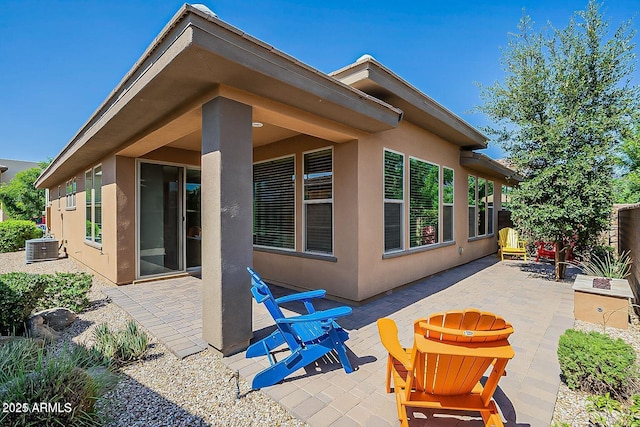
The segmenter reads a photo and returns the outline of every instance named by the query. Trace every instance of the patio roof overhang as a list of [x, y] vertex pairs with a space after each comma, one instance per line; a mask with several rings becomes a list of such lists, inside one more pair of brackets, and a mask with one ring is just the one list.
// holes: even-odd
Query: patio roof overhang
[[370, 56], [366, 55], [355, 63], [329, 74], [335, 78], [358, 89], [401, 109], [404, 113], [405, 119], [437, 135], [466, 149], [479, 149], [486, 148], [488, 138], [462, 119], [407, 82]]
[[460, 165], [467, 168], [481, 173], [487, 176], [514, 183], [522, 182], [524, 178], [509, 168], [483, 154], [471, 151], [462, 150], [460, 154]]
[[[162, 128], [168, 142], [198, 131], [201, 125], [200, 106], [218, 96], [225, 96], [253, 105], [255, 113], [295, 131], [305, 131], [338, 143], [356, 139], [359, 135], [391, 129], [397, 126], [402, 117], [402, 111], [357, 89], [350, 87], [254, 38], [201, 9], [185, 3], [120, 83], [36, 181], [37, 188], [55, 185], [89, 165], [112, 153], [135, 156], [153, 149], [152, 137]], [[146, 143], [138, 143], [146, 137]]]

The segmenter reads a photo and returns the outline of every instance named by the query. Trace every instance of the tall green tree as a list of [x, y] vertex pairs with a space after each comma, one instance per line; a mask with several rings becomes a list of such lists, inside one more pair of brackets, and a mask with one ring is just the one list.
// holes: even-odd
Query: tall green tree
[[614, 195], [616, 203], [640, 203], [640, 124], [636, 124], [635, 129], [631, 137], [624, 140], [620, 147], [620, 176], [614, 180]]
[[478, 109], [487, 114], [495, 124], [486, 129], [503, 148], [514, 167], [525, 179], [512, 193], [512, 217], [517, 227], [532, 238], [556, 242], [556, 281], [564, 277], [567, 246], [573, 242], [594, 244], [601, 232], [608, 228], [613, 199], [612, 184], [615, 147], [629, 134], [633, 115], [638, 107], [639, 91], [629, 83], [635, 67], [633, 32], [630, 21], [624, 22], [612, 33], [597, 3], [590, 0], [585, 10], [576, 12], [565, 29], [552, 28], [535, 31], [530, 17], [524, 15], [518, 27], [519, 32], [509, 36], [508, 46], [502, 52], [502, 64], [505, 75], [504, 81], [480, 89], [483, 104]]
[[40, 190], [35, 188], [35, 182], [44, 168], [48, 165], [49, 162], [41, 162], [38, 167], [35, 167], [18, 172], [9, 182], [0, 186], [0, 202], [4, 210], [10, 219], [30, 220], [41, 216], [42, 212], [45, 208], [45, 190]]

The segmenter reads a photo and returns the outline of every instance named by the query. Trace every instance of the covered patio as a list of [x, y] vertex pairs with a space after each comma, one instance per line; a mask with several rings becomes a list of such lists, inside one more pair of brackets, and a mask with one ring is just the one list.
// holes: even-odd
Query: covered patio
[[[376, 319], [389, 316], [399, 325], [401, 343], [410, 346], [414, 320], [434, 312], [473, 307], [497, 313], [513, 324], [515, 331], [510, 340], [517, 356], [507, 365], [507, 376], [501, 380], [496, 399], [509, 426], [546, 426], [550, 424], [560, 380], [556, 351], [559, 336], [573, 325], [573, 298], [570, 283], [552, 281], [552, 266], [518, 262], [498, 262], [494, 256], [489, 256], [414, 283], [374, 300], [353, 308], [353, 313], [339, 322], [351, 334], [347, 344], [355, 371], [347, 376], [337, 363], [327, 360], [311, 369], [303, 370], [277, 385], [262, 390], [296, 417], [313, 426], [398, 426], [394, 395], [384, 393], [386, 354], [378, 338]], [[201, 295], [201, 280], [194, 278], [183, 278], [109, 289], [109, 296], [170, 348], [176, 355], [185, 356], [185, 348], [195, 353], [203, 342], [198, 340], [202, 317], [198, 302]], [[243, 352], [223, 359], [227, 365], [248, 380], [269, 364], [266, 359], [248, 359]], [[461, 419], [440, 417], [414, 420], [412, 426], [482, 425], [475, 413]], [[260, 337], [273, 327], [273, 321], [264, 308], [253, 301], [253, 337]], [[163, 300], [173, 302], [160, 311], [155, 303]], [[324, 299], [325, 308], [341, 304]], [[143, 298], [151, 288], [155, 298]], [[275, 292], [288, 293], [286, 289], [273, 287]], [[189, 323], [185, 324], [185, 310], [190, 313]], [[301, 309], [291, 305], [290, 310]]]

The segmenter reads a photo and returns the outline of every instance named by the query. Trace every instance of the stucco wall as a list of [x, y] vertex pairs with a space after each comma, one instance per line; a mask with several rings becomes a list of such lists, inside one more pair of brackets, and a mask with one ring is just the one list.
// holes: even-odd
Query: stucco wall
[[353, 300], [357, 299], [357, 202], [357, 190], [356, 169], [358, 146], [356, 141], [340, 144], [333, 144], [327, 141], [305, 135], [301, 135], [254, 149], [254, 162], [295, 154], [296, 188], [296, 252], [303, 252], [303, 152], [329, 147], [333, 147], [334, 207], [334, 256], [321, 259], [305, 258], [281, 251], [277, 254], [254, 249], [254, 267], [266, 280], [294, 287], [307, 289], [323, 288], [333, 295]]
[[[435, 273], [496, 252], [496, 238], [498, 206], [494, 207], [494, 235], [468, 240], [467, 179], [468, 174], [486, 178], [494, 182], [495, 199], [500, 201], [500, 181], [459, 166], [459, 147], [404, 121], [399, 128], [343, 144], [334, 144], [334, 261], [305, 258], [291, 254], [266, 252], [259, 249], [254, 250], [254, 265], [264, 278], [273, 282], [300, 288], [325, 288], [331, 295], [356, 301], [360, 301]], [[404, 153], [407, 160], [411, 156], [453, 169], [455, 178], [454, 213], [454, 242], [416, 252], [409, 250], [391, 257], [384, 255], [383, 194], [383, 157], [385, 148]], [[303, 252], [302, 152], [329, 146], [328, 142], [307, 136], [299, 136], [254, 149], [254, 161], [263, 161], [296, 153], [296, 252]], [[404, 241], [408, 241], [409, 211], [405, 203]], [[409, 184], [405, 178], [406, 192]]]
[[67, 210], [65, 191], [66, 180], [60, 184], [62, 189], [60, 202], [58, 206], [58, 185], [49, 189], [51, 201], [50, 230], [53, 235], [62, 242], [64, 248], [69, 256], [84, 264], [98, 274], [113, 282], [117, 282], [117, 242], [115, 238], [118, 228], [116, 218], [117, 213], [114, 207], [117, 203], [116, 168], [116, 156], [110, 156], [90, 166], [92, 167], [102, 164], [102, 234], [103, 240], [101, 248], [85, 243], [86, 217], [85, 176], [84, 171], [79, 171], [73, 176], [68, 176], [67, 180], [75, 176], [77, 185], [76, 200], [76, 208]]
[[[640, 204], [633, 206], [620, 208], [618, 212], [618, 237], [619, 251], [630, 251], [633, 262], [630, 275], [628, 278], [637, 303], [640, 297], [640, 218]], [[636, 312], [640, 312], [639, 308], [635, 307]]]
[[[402, 285], [495, 252], [497, 250], [495, 233], [491, 236], [468, 241], [467, 178], [469, 174], [481, 177], [485, 176], [459, 166], [460, 148], [408, 122], [402, 122], [398, 128], [359, 140], [358, 181], [366, 184], [359, 187], [358, 225], [360, 238], [358, 250], [359, 254], [358, 300], [362, 300]], [[411, 156], [434, 163], [454, 170], [454, 241], [427, 250], [415, 252], [408, 250], [383, 259], [384, 251], [383, 231], [384, 227], [383, 208], [383, 161], [385, 148], [405, 154], [405, 162]], [[405, 196], [404, 223], [404, 243], [409, 240], [409, 210]], [[500, 183], [493, 178], [486, 178], [494, 182], [495, 199], [500, 200]], [[405, 195], [409, 192], [408, 171], [405, 166]], [[494, 229], [497, 223], [497, 207], [494, 207]]]

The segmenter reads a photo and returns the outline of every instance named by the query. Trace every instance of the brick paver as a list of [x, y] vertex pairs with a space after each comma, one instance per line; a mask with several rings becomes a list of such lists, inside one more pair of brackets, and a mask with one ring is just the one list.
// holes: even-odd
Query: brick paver
[[202, 316], [201, 285], [200, 280], [192, 277], [177, 278], [103, 289], [104, 293], [115, 303], [126, 311], [170, 350], [175, 355], [180, 359], [207, 349], [208, 345], [202, 338]]
[[[351, 333], [348, 343], [352, 363], [359, 368], [351, 374], [345, 374], [340, 365], [332, 361], [323, 361], [312, 369], [300, 370], [280, 384], [262, 390], [279, 402], [292, 413], [315, 427], [329, 425], [398, 426], [394, 395], [384, 392], [386, 353], [379, 340], [375, 321], [381, 317], [391, 317], [398, 325], [401, 343], [411, 346], [414, 320], [435, 312], [472, 307], [497, 313], [513, 324], [515, 331], [510, 340], [517, 354], [507, 367], [507, 376], [501, 379], [499, 388], [495, 396], [508, 426], [549, 426], [552, 416], [559, 383], [559, 367], [555, 353], [559, 336], [565, 330], [573, 326], [573, 297], [570, 283], [557, 283], [551, 279], [552, 266], [518, 261], [497, 262], [495, 257], [487, 257], [421, 281], [354, 308], [352, 315], [340, 319], [339, 323]], [[413, 419], [410, 426], [481, 426], [479, 415], [471, 413], [466, 416], [451, 418], [456, 412], [441, 417], [426, 412], [426, 418]], [[300, 403], [290, 404], [292, 397], [284, 398], [278, 390], [294, 384], [300, 388], [300, 392], [313, 396], [327, 405], [308, 417], [299, 408]], [[254, 303], [254, 331], [273, 326], [273, 320], [264, 314], [264, 308]], [[247, 366], [241, 354], [223, 359], [232, 370]], [[322, 309], [340, 305], [325, 299], [316, 304]], [[266, 358], [257, 358], [254, 362], [262, 367], [269, 366]], [[304, 312], [293, 305], [288, 305], [292, 314]], [[274, 293], [290, 293], [282, 288], [273, 287]]]
[[[411, 346], [414, 319], [436, 312], [471, 307], [497, 313], [513, 324], [515, 331], [510, 340], [517, 356], [507, 365], [507, 376], [502, 378], [495, 397], [508, 426], [549, 426], [552, 417], [559, 381], [559, 367], [555, 353], [559, 335], [573, 324], [573, 296], [570, 283], [551, 281], [552, 266], [518, 261], [497, 262], [495, 257], [486, 257], [402, 288], [353, 309], [353, 314], [338, 321], [351, 334], [347, 344], [352, 362], [357, 371], [347, 375], [333, 356], [324, 358], [319, 363], [296, 372], [282, 383], [262, 390], [293, 414], [313, 426], [398, 426], [394, 395], [384, 393], [384, 375], [387, 355], [378, 338], [376, 319], [390, 316], [398, 325], [401, 343]], [[108, 289], [107, 293], [113, 301], [127, 310], [180, 358], [208, 347], [201, 337], [201, 281], [194, 278], [181, 278]], [[410, 426], [457, 426], [472, 427], [482, 425], [477, 414], [472, 413], [452, 418], [452, 413], [443, 415], [426, 412], [424, 416], [417, 414]], [[250, 381], [254, 375], [268, 365], [267, 357], [247, 360], [242, 352], [222, 360]], [[253, 301], [253, 328], [255, 336], [263, 336], [273, 328], [273, 321], [264, 308]], [[315, 305], [319, 310], [341, 305], [324, 298]], [[300, 307], [287, 305], [284, 311], [289, 315], [305, 312]], [[291, 292], [274, 286], [271, 290], [278, 296]]]

